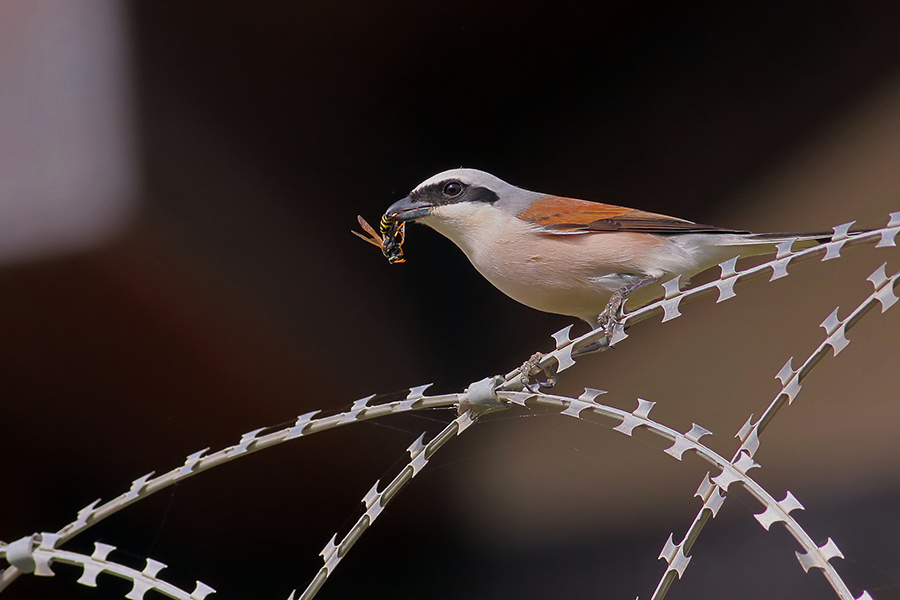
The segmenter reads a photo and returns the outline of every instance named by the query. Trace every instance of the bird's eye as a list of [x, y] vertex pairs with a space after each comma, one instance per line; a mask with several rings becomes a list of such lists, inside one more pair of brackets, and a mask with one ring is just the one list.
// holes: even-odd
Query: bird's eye
[[451, 181], [446, 183], [443, 187], [442, 192], [445, 196], [453, 198], [459, 195], [463, 190], [463, 186], [460, 182], [456, 181]]

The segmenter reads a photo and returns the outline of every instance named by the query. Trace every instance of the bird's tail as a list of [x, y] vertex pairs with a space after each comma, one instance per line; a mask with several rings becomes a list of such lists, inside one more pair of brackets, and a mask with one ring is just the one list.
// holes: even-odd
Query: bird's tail
[[[708, 233], [701, 239], [694, 237], [685, 240], [686, 246], [698, 252], [702, 259], [701, 265], [704, 269], [736, 256], [743, 257], [749, 257], [774, 253], [778, 245], [789, 241], [793, 242], [791, 249], [800, 251], [832, 240], [833, 232], [775, 233], [768, 233], [758, 234], [735, 232]], [[694, 234], [698, 236], [703, 234]]]
[[771, 233], [753, 234], [744, 236], [737, 242], [731, 242], [736, 245], [759, 246], [761, 247], [761, 254], [766, 252], [763, 248], [770, 248], [773, 246], [787, 241], [794, 240], [793, 249], [798, 250], [815, 246], [830, 241], [834, 232], [815, 232], [791, 233], [787, 232], [785, 233]]

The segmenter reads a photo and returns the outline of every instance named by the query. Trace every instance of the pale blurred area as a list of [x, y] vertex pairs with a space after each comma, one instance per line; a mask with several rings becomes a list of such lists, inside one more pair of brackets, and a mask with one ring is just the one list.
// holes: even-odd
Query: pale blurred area
[[55, 0], [0, 3], [0, 205], [0, 262], [5, 263], [63, 254], [102, 244], [125, 227], [135, 212], [139, 192], [130, 52], [124, 4], [113, 1], [60, 2]]
[[[451, 244], [423, 227], [409, 227], [404, 266], [393, 266], [350, 234], [359, 213], [374, 223], [386, 207], [432, 173], [460, 165], [481, 168], [526, 188], [632, 206], [723, 226], [759, 231], [819, 231], [855, 219], [862, 228], [883, 226], [900, 204], [900, 5], [847, 2], [688, 9], [677, 4], [511, 7], [473, 2], [404, 6], [370, 3], [242, 3], [0, 0], [0, 395], [6, 460], [1, 471], [0, 540], [60, 527], [96, 497], [113, 498], [144, 472], [168, 470], [202, 447], [221, 448], [256, 428], [434, 380], [436, 392], [449, 392], [519, 365], [571, 321], [518, 306], [485, 283]], [[701, 503], [692, 496], [707, 469], [696, 457], [679, 463], [660, 451], [666, 444], [639, 433], [632, 440], [604, 426], [518, 412], [494, 415], [442, 451], [357, 545], [319, 598], [648, 598], [663, 568], [656, 558], [670, 531], [678, 541]], [[210, 583], [225, 597], [285, 597], [314, 575], [326, 540], [348, 523], [374, 481], [390, 479], [421, 430], [437, 431], [450, 415], [431, 413], [319, 435], [217, 469], [139, 504], [74, 543], [102, 540], [171, 565], [173, 577]], [[850, 248], [839, 261], [798, 263], [783, 281], [749, 281], [725, 304], [706, 299], [685, 305], [679, 320], [641, 322], [617, 349], [582, 359], [557, 390], [577, 397], [585, 385], [610, 391], [599, 400], [631, 411], [641, 397], [657, 403], [651, 416], [684, 432], [696, 421], [714, 432], [709, 445], [729, 457], [738, 445], [732, 435], [779, 392], [775, 375], [792, 355], [795, 368], [824, 338], [820, 324], [837, 305], [843, 317], [872, 291], [865, 277], [886, 261], [889, 274], [900, 268], [897, 249]], [[856, 590], [867, 587], [876, 599], [900, 598], [900, 406], [896, 373], [900, 358], [900, 306], [882, 316], [872, 311], [848, 336], [852, 342], [837, 359], [827, 357], [764, 434], [754, 476], [780, 500], [788, 489], [808, 508], [797, 516], [820, 544], [832, 536], [849, 560], [837, 564]], [[784, 532], [765, 533], [751, 516], [762, 509], [738, 490], [699, 540], [690, 569], [669, 598], [828, 597], [823, 580], [803, 575]], [[4, 593], [10, 598], [122, 597], [114, 585], [86, 591], [67, 573], [51, 579], [22, 578]]]

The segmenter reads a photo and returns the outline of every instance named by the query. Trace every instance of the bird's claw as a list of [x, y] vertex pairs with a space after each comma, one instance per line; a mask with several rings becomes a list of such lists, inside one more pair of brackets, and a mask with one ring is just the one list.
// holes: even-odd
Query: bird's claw
[[530, 392], [537, 393], [542, 389], [552, 388], [557, 384], [558, 380], [555, 369], [551, 370], [547, 368], [540, 369], [547, 376], [544, 381], [533, 379], [531, 373], [538, 365], [543, 358], [543, 353], [537, 352], [522, 364], [519, 370], [522, 383], [524, 388]]
[[621, 323], [624, 316], [624, 309], [625, 295], [618, 290], [611, 295], [611, 297], [603, 311], [597, 316], [598, 327], [603, 329], [606, 339], [607, 346], [612, 339], [612, 336], [617, 325]]

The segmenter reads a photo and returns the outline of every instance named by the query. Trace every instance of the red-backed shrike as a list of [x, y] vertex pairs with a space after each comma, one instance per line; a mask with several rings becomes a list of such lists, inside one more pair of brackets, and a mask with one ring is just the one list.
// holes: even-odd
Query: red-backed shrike
[[582, 318], [593, 327], [604, 326], [616, 318], [626, 297], [642, 302], [655, 297], [650, 284], [678, 274], [686, 279], [731, 257], [759, 255], [775, 251], [775, 244], [796, 239], [795, 248], [806, 247], [822, 239], [824, 234], [758, 234], [698, 224], [678, 218], [617, 206], [529, 191], [514, 186], [488, 173], [473, 169], [453, 169], [438, 174], [422, 182], [406, 197], [388, 207], [384, 217], [402, 223], [413, 221], [428, 225], [454, 242], [483, 276], [507, 296], [537, 310]]

